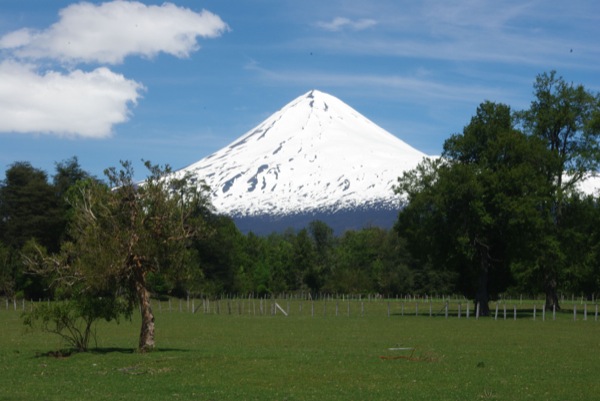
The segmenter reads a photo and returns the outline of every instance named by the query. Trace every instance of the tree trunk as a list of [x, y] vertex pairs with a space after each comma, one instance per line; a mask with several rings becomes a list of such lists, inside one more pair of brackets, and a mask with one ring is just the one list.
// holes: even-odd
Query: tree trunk
[[488, 278], [489, 267], [490, 263], [488, 251], [486, 247], [481, 246], [479, 247], [480, 257], [480, 268], [479, 273], [478, 286], [475, 299], [476, 307], [479, 303], [479, 316], [489, 316], [490, 312], [489, 307]]
[[139, 351], [144, 352], [151, 351], [154, 347], [155, 343], [154, 342], [154, 317], [150, 302], [150, 295], [145, 284], [145, 278], [143, 275], [142, 278], [136, 285], [136, 289], [138, 293], [142, 321], [139, 342]]
[[547, 274], [544, 281], [545, 281], [544, 285], [545, 289], [546, 299], [545, 306], [546, 310], [554, 310], [552, 309], [560, 310], [557, 291], [557, 281], [553, 278], [551, 274]]

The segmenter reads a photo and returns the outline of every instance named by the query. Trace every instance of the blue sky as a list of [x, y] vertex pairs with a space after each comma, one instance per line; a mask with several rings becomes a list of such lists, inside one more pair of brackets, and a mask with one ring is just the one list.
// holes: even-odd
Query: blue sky
[[336, 96], [385, 129], [425, 153], [438, 155], [447, 136], [461, 131], [484, 99], [508, 104], [515, 109], [525, 109], [532, 99], [532, 84], [537, 74], [555, 69], [562, 77], [597, 93], [600, 89], [600, 6], [597, 1], [512, 0], [497, 2], [478, 0], [433, 0], [427, 1], [365, 0], [206, 0], [79, 2], [60, 0], [0, 0], [0, 178], [13, 162], [26, 161], [53, 174], [54, 163], [76, 155], [84, 169], [101, 178], [103, 170], [124, 160], [133, 160], [140, 179], [144, 173], [140, 159], [182, 168], [222, 148], [298, 96], [314, 88]]

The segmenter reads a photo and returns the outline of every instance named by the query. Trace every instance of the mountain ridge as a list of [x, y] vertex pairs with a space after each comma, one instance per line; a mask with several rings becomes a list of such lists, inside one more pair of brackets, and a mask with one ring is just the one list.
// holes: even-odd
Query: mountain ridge
[[317, 90], [312, 90], [292, 101], [227, 146], [177, 172], [181, 174], [189, 173], [210, 185], [212, 202], [218, 212], [234, 217], [261, 216], [281, 216], [316, 213], [334, 213], [355, 208], [382, 207], [397, 210], [400, 202], [393, 192], [393, 186], [404, 171], [414, 168], [427, 155], [415, 149], [383, 129], [337, 98]]

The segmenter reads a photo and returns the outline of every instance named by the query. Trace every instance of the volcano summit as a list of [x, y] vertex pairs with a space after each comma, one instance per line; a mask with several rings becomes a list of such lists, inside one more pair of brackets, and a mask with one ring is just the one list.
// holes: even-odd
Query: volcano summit
[[267, 233], [291, 227], [304, 227], [312, 220], [321, 219], [338, 231], [351, 228], [361, 228], [367, 225], [381, 225], [378, 219], [393, 219], [382, 224], [388, 227], [393, 224], [399, 207], [399, 199], [393, 192], [393, 186], [404, 171], [414, 168], [426, 155], [381, 128], [335, 97], [313, 89], [294, 100], [228, 146], [177, 172], [179, 174], [190, 173], [199, 179], [204, 179], [211, 189], [212, 202], [218, 212], [233, 217], [240, 230]]

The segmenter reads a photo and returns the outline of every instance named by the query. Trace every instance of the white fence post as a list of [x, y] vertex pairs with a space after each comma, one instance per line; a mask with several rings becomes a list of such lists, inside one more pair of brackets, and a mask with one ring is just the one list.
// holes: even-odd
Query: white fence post
[[546, 308], [544, 303], [542, 310], [542, 320], [545, 321], [545, 312]]

